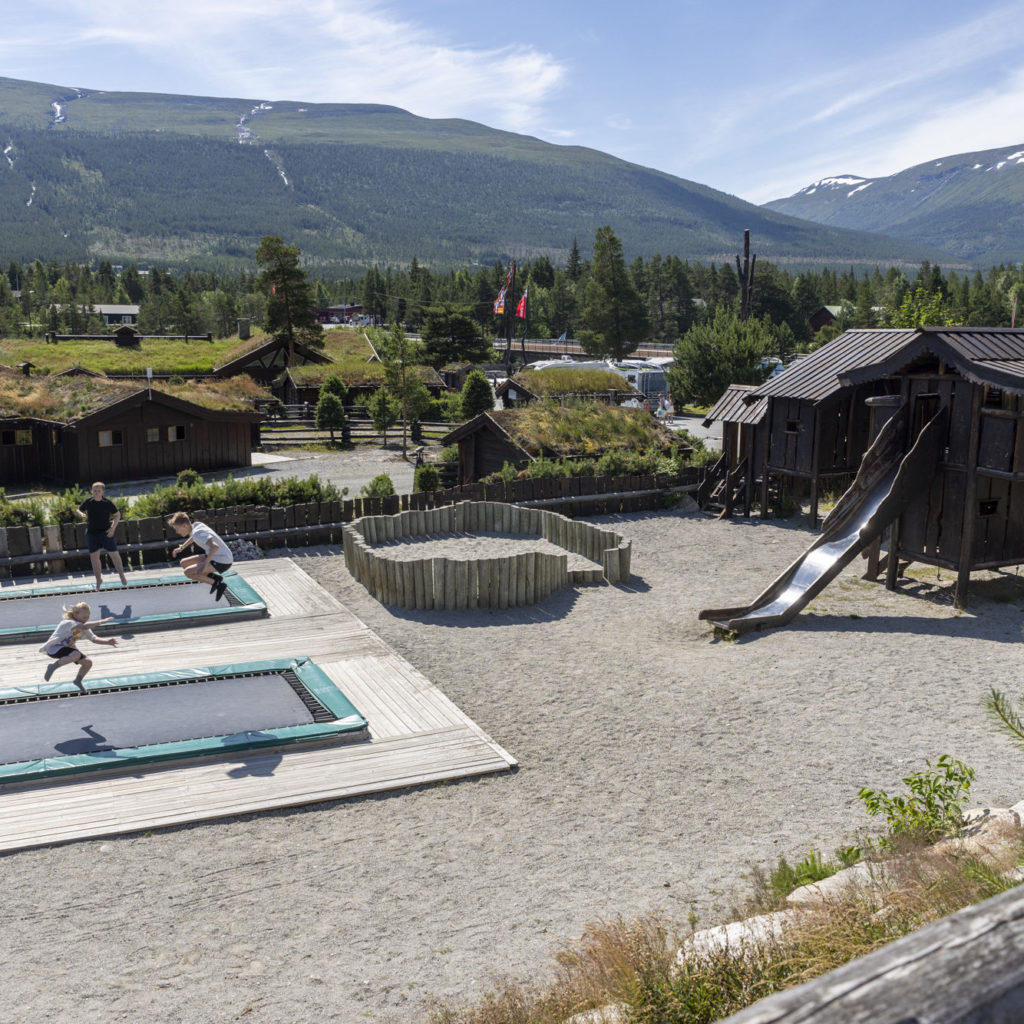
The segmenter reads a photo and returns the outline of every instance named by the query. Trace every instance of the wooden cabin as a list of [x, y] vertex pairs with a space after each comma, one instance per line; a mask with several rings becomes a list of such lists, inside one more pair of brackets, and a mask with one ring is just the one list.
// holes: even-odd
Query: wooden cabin
[[102, 383], [80, 378], [65, 378], [64, 386], [87, 385], [65, 409], [87, 409], [73, 413], [59, 409], [46, 416], [9, 416], [0, 395], [0, 478], [6, 485], [49, 479], [66, 484], [80, 484], [99, 479], [109, 482], [175, 474], [186, 467], [202, 471], [250, 466], [252, 449], [259, 446], [259, 425], [262, 417], [258, 412], [214, 409], [134, 385]]
[[[458, 444], [459, 468], [458, 483], [471, 483], [502, 470], [506, 462], [520, 471], [541, 456], [552, 458], [596, 458], [613, 449], [632, 450], [656, 447], [666, 451], [674, 446], [680, 447], [678, 438], [644, 410], [607, 406], [595, 403], [590, 406], [572, 409], [572, 429], [567, 431], [565, 419], [557, 414], [564, 411], [538, 407], [485, 411], [452, 431], [440, 441], [443, 446]], [[552, 430], [553, 420], [559, 420], [562, 429]]]
[[[271, 338], [261, 342], [239, 346], [242, 351], [235, 350], [227, 353], [227, 358], [224, 363], [214, 368], [214, 375], [225, 378], [244, 373], [267, 387], [280, 377], [282, 370], [289, 365], [289, 346], [286, 339]], [[326, 364], [331, 362], [330, 356], [297, 342], [293, 346], [295, 365]]]
[[[384, 366], [379, 362], [359, 364], [329, 362], [322, 364], [287, 367], [274, 382], [272, 388], [274, 395], [287, 405], [297, 405], [308, 404], [312, 409], [318, 404], [321, 386], [328, 377], [337, 376], [343, 381], [347, 389], [346, 402], [350, 403], [361, 394], [372, 394], [385, 384]], [[415, 371], [434, 398], [447, 389], [443, 380], [434, 368], [419, 365]]]
[[762, 465], [765, 455], [766, 432], [760, 428], [766, 415], [767, 399], [761, 398], [748, 402], [755, 385], [730, 385], [702, 422], [706, 429], [716, 422], [721, 422], [723, 435], [721, 459], [708, 472], [697, 493], [697, 498], [702, 507], [714, 505], [721, 506], [724, 515], [729, 516], [738, 504], [749, 517], [755, 495], [754, 490], [756, 475], [751, 469]]
[[498, 383], [495, 388], [495, 396], [505, 408], [516, 408], [541, 399], [548, 399], [563, 403], [570, 400], [601, 401], [615, 406], [632, 399], [643, 402], [645, 396], [622, 375], [608, 369], [576, 368], [570, 365], [537, 369], [526, 369]]
[[812, 514], [816, 518], [821, 485], [832, 477], [845, 480], [885, 421], [900, 407], [907, 406], [906, 451], [939, 410], [949, 410], [943, 457], [929, 488], [915, 497], [891, 530], [888, 583], [895, 586], [896, 559], [940, 566], [958, 572], [957, 604], [965, 603], [970, 571], [1024, 564], [1024, 329], [937, 327], [933, 328], [848, 331], [745, 396], [744, 404], [766, 401], [765, 415], [755, 429], [763, 435], [759, 474], [762, 516], [768, 514], [769, 483], [773, 477], [805, 480], [810, 486]]

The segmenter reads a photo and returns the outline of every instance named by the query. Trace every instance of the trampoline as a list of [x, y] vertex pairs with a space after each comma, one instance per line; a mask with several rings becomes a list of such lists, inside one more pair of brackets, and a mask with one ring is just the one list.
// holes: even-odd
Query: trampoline
[[259, 594], [236, 572], [223, 576], [228, 589], [219, 603], [206, 585], [183, 578], [132, 579], [128, 586], [105, 586], [98, 592], [87, 584], [23, 588], [6, 595], [0, 589], [0, 644], [46, 639], [62, 616], [64, 607], [82, 601], [89, 603], [93, 620], [113, 616], [115, 621], [96, 628], [97, 634], [164, 629], [260, 617], [267, 614], [267, 608]]
[[308, 658], [294, 658], [88, 680], [83, 694], [70, 682], [0, 689], [0, 783], [35, 781], [89, 772], [131, 768], [172, 759], [214, 757], [232, 752], [319, 742], [357, 742], [368, 738], [367, 722], [329, 678]]

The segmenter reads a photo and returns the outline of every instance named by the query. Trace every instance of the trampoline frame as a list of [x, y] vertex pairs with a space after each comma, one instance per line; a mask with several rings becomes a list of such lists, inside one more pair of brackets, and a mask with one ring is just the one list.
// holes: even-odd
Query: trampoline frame
[[[95, 628], [96, 635], [114, 635], [125, 632], [136, 632], [196, 626], [263, 617], [268, 614], [267, 606], [257, 591], [236, 571], [224, 576], [228, 602], [225, 606], [143, 616], [115, 621]], [[62, 585], [27, 588], [18, 587], [16, 592], [5, 593], [0, 588], [0, 621], [2, 621], [4, 603], [13, 600], [67, 594], [70, 603], [79, 599], [94, 605], [108, 595], [120, 595], [144, 588], [178, 586], [204, 586], [180, 576], [131, 579], [127, 587], [105, 587], [97, 592], [91, 584]], [[0, 644], [45, 640], [53, 632], [54, 622], [47, 621], [36, 626], [0, 628]]]
[[369, 739], [368, 723], [331, 679], [308, 657], [296, 657], [235, 664], [157, 672], [86, 680], [87, 693], [83, 694], [71, 683], [45, 684], [27, 692], [25, 688], [0, 688], [0, 715], [4, 704], [59, 699], [79, 699], [108, 691], [144, 689], [150, 687], [193, 684], [224, 678], [282, 672], [293, 675], [313, 699], [333, 716], [333, 720], [232, 734], [224, 734], [78, 754], [58, 755], [41, 759], [0, 764], [0, 784], [44, 781], [87, 773], [104, 772], [181, 759], [212, 759], [235, 752], [316, 743], [354, 743]]

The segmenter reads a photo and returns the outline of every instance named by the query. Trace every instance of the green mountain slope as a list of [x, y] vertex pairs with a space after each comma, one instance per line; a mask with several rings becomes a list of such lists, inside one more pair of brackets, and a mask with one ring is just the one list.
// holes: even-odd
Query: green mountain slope
[[895, 237], [944, 250], [973, 263], [983, 265], [1020, 262], [1024, 248], [1021, 241], [1024, 224], [1024, 146], [960, 154], [930, 161], [885, 178], [869, 179], [848, 174], [820, 180], [788, 198], [772, 201], [764, 208], [828, 225], [868, 231], [882, 231]]
[[600, 225], [611, 224], [630, 256], [670, 253], [707, 262], [732, 260], [745, 228], [751, 229], [760, 258], [786, 264], [944, 261], [943, 252], [905, 242], [804, 222], [748, 204], [713, 189], [583, 148], [558, 146], [462, 120], [430, 120], [387, 106], [302, 103], [90, 91], [0, 78], [0, 254], [0, 258], [111, 259], [198, 265], [248, 263], [261, 235], [277, 233], [327, 272], [374, 261], [459, 263], [546, 254], [562, 260], [575, 237], [586, 247]]

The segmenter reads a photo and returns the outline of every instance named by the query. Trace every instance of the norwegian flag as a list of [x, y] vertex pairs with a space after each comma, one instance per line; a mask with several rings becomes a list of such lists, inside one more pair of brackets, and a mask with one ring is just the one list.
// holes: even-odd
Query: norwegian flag
[[522, 319], [526, 319], [527, 315], [527, 306], [528, 288], [523, 293], [521, 298], [518, 303], [515, 312], [515, 317]]

